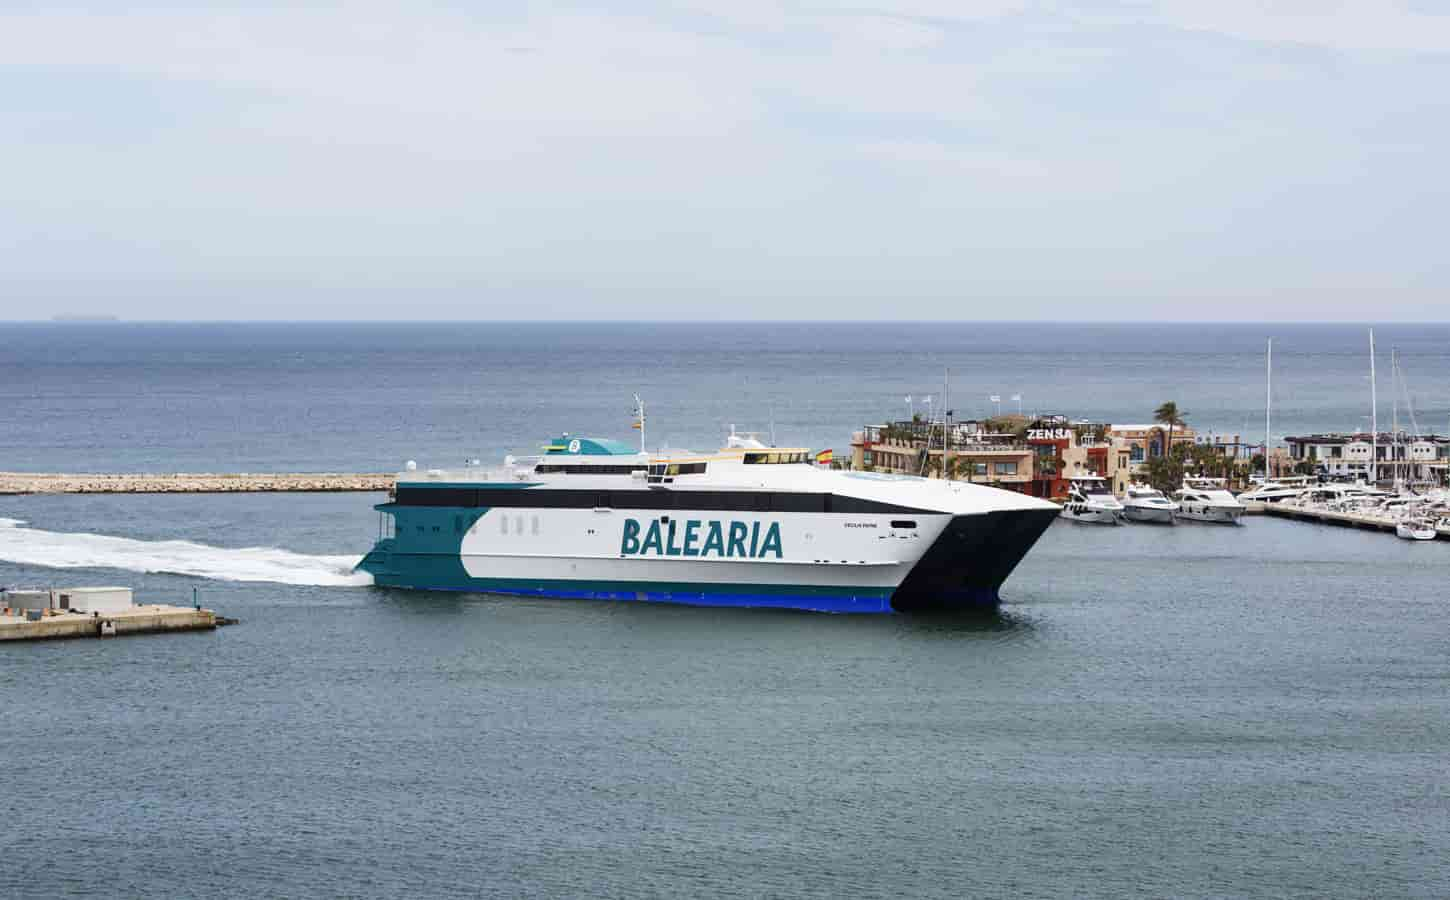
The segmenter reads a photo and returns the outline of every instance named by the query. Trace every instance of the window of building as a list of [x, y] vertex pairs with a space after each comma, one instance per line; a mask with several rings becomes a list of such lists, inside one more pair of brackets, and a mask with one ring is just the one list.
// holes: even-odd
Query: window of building
[[974, 474], [985, 476], [988, 471], [987, 463], [983, 462], [975, 462], [973, 465]]
[[1018, 470], [1016, 461], [999, 461], [994, 463], [994, 470], [996, 475], [1016, 475]]

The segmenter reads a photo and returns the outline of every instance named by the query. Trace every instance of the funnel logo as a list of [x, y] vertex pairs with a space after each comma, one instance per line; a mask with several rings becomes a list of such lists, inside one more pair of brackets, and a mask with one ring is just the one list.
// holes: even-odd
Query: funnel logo
[[769, 523], [764, 529], [761, 522], [748, 523], [739, 521], [695, 520], [661, 522], [653, 519], [646, 525], [635, 519], [625, 519], [620, 552], [624, 556], [648, 556], [723, 558], [782, 559], [781, 535], [778, 523]]

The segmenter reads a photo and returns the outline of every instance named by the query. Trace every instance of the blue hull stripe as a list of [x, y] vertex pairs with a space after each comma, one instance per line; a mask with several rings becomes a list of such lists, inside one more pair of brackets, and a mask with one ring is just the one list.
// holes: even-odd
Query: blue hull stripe
[[[421, 589], [490, 593], [523, 596], [657, 603], [706, 607], [772, 608], [837, 613], [864, 613], [877, 614], [893, 612], [888, 596], [846, 595], [835, 593], [801, 593], [812, 589], [800, 586], [784, 587], [780, 593], [751, 593], [752, 585], [670, 585], [667, 591], [663, 585], [651, 583], [648, 590], [623, 590], [615, 583], [554, 582], [547, 586], [534, 582], [520, 583], [502, 579], [474, 579], [472, 584], [446, 587], [435, 584], [417, 587]], [[408, 585], [391, 585], [379, 580], [380, 586], [413, 587]]]

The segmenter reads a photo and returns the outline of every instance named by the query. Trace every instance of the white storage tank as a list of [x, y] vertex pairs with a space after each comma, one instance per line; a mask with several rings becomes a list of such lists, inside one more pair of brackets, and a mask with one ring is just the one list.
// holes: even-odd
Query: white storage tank
[[86, 613], [114, 613], [129, 610], [133, 605], [133, 593], [130, 588], [120, 587], [78, 587], [55, 591], [57, 599], [56, 608], [73, 610]]

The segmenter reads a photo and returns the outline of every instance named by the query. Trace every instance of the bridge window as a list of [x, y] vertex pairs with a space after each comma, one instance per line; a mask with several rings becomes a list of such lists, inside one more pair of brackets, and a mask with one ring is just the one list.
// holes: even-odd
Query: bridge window
[[755, 452], [744, 454], [742, 462], [746, 464], [788, 464], [803, 463], [807, 461], [807, 454], [803, 452]]

